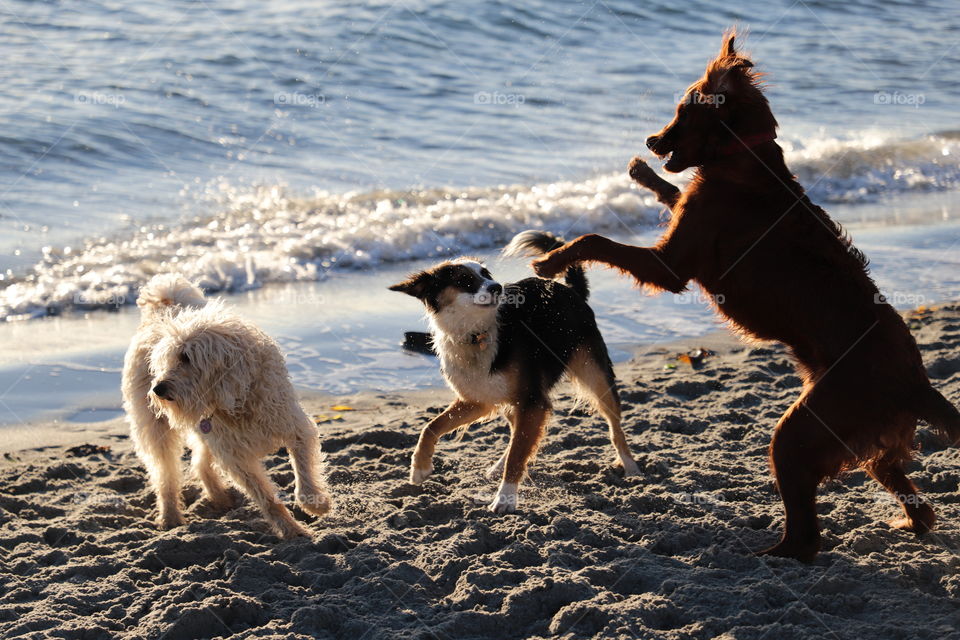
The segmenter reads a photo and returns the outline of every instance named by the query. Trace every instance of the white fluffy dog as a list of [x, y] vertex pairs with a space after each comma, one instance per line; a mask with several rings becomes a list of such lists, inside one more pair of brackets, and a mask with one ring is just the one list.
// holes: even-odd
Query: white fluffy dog
[[330, 511], [331, 502], [321, 468], [322, 460], [316, 426], [300, 407], [277, 343], [259, 329], [228, 312], [220, 301], [207, 301], [197, 287], [175, 273], [155, 276], [140, 292], [141, 323], [126, 355], [123, 374], [123, 397], [137, 454], [147, 468], [159, 509], [158, 527], [168, 529], [184, 524], [181, 500], [181, 458], [185, 442], [192, 451], [193, 468], [204, 489], [205, 497], [215, 508], [226, 509], [232, 502], [220, 474], [221, 470], [258, 505], [274, 531], [284, 540], [310, 533], [294, 519], [278, 497], [278, 491], [262, 465], [261, 458], [283, 446], [290, 452], [294, 469], [296, 502], [306, 511], [319, 516]]

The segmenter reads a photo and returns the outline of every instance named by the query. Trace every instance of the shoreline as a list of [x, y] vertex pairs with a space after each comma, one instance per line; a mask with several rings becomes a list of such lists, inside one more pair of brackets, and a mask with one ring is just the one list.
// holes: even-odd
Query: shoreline
[[[391, 391], [442, 387], [443, 381], [432, 359], [405, 354], [397, 347], [405, 330], [427, 330], [421, 306], [385, 288], [424, 264], [409, 262], [370, 272], [344, 273], [321, 283], [274, 285], [225, 297], [228, 305], [275, 337], [284, 351], [293, 382], [298, 389], [321, 389], [333, 396], [380, 390]], [[56, 420], [63, 434], [57, 441], [65, 441], [84, 423], [122, 415], [120, 407], [120, 374], [124, 351], [139, 322], [136, 308], [128, 307], [116, 313], [94, 312], [88, 317], [60, 317], [0, 325], [0, 397], [0, 449], [11, 449], [2, 440], [27, 438], [27, 444], [41, 442], [31, 435], [31, 426]], [[898, 309], [948, 302], [960, 297], [960, 275], [953, 249], [960, 240], [960, 225], [956, 222], [914, 227], [853, 229], [854, 239], [873, 261], [873, 274], [881, 290]], [[640, 296], [629, 281], [608, 269], [592, 269], [589, 274], [592, 292], [590, 302], [615, 363], [627, 362], [639, 345], [704, 336], [712, 330], [725, 331], [696, 288], [677, 296]], [[500, 259], [493, 252], [483, 255], [500, 281], [509, 282], [531, 275], [525, 260]], [[643, 235], [620, 239], [633, 244], [647, 244], [660, 234], [658, 229], [647, 229]]]
[[[18, 426], [0, 427], [0, 455], [29, 451], [39, 453], [47, 450], [77, 446], [101, 439], [116, 440], [118, 436], [126, 436], [129, 428], [122, 410], [119, 416], [106, 420], [91, 422], [78, 422], [61, 420], [33, 422]], [[423, 406], [450, 403], [453, 399], [453, 392], [443, 383], [439, 385], [391, 392], [375, 390], [366, 390], [345, 394], [336, 394], [297, 387], [298, 397], [309, 415], [344, 413], [329, 410], [333, 405], [366, 406], [369, 412], [378, 399], [400, 399], [414, 407], [419, 399]], [[726, 350], [748, 347], [725, 329], [713, 329], [703, 336], [673, 339], [636, 346], [627, 361], [613, 363], [618, 376], [620, 367], [643, 367], [642, 361], [672, 352], [681, 353], [698, 348], [714, 350]], [[40, 444], [28, 443], [35, 438]]]

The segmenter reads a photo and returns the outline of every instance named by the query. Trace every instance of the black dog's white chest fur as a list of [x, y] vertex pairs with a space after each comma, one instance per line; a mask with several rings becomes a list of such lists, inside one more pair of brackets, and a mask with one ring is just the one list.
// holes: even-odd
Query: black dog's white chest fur
[[448, 383], [461, 398], [489, 404], [501, 404], [509, 401], [509, 385], [507, 377], [503, 372], [492, 371], [498, 350], [498, 324], [495, 319], [490, 325], [466, 336], [451, 336], [440, 329], [432, 322], [434, 333], [434, 347], [439, 356], [443, 375]]

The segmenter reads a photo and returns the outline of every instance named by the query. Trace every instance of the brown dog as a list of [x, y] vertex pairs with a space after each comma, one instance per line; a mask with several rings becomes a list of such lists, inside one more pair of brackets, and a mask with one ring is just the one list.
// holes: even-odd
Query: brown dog
[[786, 166], [781, 148], [774, 141], [777, 126], [750, 60], [734, 49], [735, 33], [726, 33], [721, 51], [679, 104], [674, 119], [646, 144], [656, 155], [668, 158], [664, 168], [673, 173], [696, 166], [696, 174], [684, 193], [657, 176], [637, 157], [631, 162], [630, 175], [672, 209], [670, 227], [654, 247], [630, 247], [596, 235], [583, 236], [534, 262], [536, 273], [548, 278], [576, 263], [595, 262], [614, 266], [654, 290], [681, 292], [692, 279], [710, 295], [720, 313], [739, 331], [756, 339], [781, 341], [789, 347], [805, 384], [801, 396], [779, 421], [770, 448], [770, 461], [786, 513], [782, 541], [762, 553], [810, 561], [821, 548], [815, 501], [819, 483], [859, 465], [898, 499], [906, 516], [890, 524], [920, 534], [932, 529], [936, 515], [904, 473], [904, 462], [910, 458], [917, 418], [926, 420], [954, 445], [960, 438], [960, 412], [930, 385], [917, 346], [899, 314], [884, 300], [868, 273], [866, 260], [837, 223], [809, 199]]

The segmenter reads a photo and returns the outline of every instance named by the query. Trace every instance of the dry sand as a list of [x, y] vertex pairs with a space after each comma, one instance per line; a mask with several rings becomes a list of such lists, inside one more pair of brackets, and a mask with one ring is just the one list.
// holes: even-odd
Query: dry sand
[[[419, 428], [451, 398], [448, 392], [304, 399], [309, 410], [331, 416], [330, 404], [342, 401], [358, 409], [319, 426], [338, 506], [337, 514], [313, 523], [315, 539], [283, 543], [270, 535], [255, 509], [246, 504], [226, 514], [213, 513], [187, 489], [188, 526], [160, 533], [148, 522], [155, 503], [119, 420], [89, 436], [87, 448], [48, 447], [6, 454], [0, 469], [0, 637], [115, 638], [433, 638], [588, 637], [787, 639], [792, 638], [960, 638], [960, 469], [956, 450], [943, 449], [924, 427], [917, 435], [922, 450], [910, 472], [941, 515], [938, 531], [920, 539], [884, 524], [898, 509], [861, 472], [823, 488], [819, 497], [826, 545], [814, 564], [755, 557], [749, 552], [776, 542], [783, 515], [765, 461], [772, 425], [798, 394], [798, 381], [782, 349], [743, 347], [724, 337], [713, 337], [716, 352], [699, 370], [675, 359], [675, 353], [703, 345], [703, 339], [651, 350], [618, 367], [625, 405], [625, 426], [644, 476], [626, 482], [611, 465], [612, 453], [601, 421], [576, 410], [564, 394], [515, 516], [495, 516], [483, 508], [495, 487], [481, 475], [504, 447], [508, 431], [501, 420], [473, 427], [461, 442], [445, 439], [438, 449], [435, 474], [420, 488], [405, 483], [408, 462]], [[934, 384], [960, 404], [960, 306], [910, 316]], [[275, 480], [289, 492], [293, 477], [286, 455], [268, 461]]]

